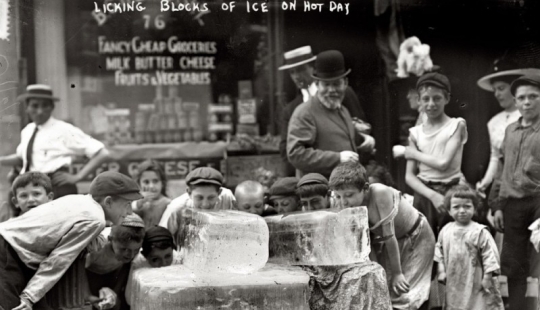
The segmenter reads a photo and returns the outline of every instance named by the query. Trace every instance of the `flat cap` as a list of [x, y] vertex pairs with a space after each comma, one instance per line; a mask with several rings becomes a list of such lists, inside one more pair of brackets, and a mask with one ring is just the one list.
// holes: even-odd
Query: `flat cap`
[[433, 85], [437, 87], [445, 90], [449, 92], [451, 92], [451, 86], [449, 80], [445, 75], [435, 72], [431, 72], [423, 75], [419, 78], [417, 82], [416, 87], [418, 89], [423, 85], [427, 84], [428, 85]]
[[106, 171], [96, 176], [90, 186], [89, 193], [93, 196], [119, 196], [125, 199], [132, 200], [138, 200], [144, 198], [140, 193], [140, 189], [136, 182], [131, 178], [121, 173], [110, 171]]
[[121, 224], [121, 226], [130, 227], [135, 227], [144, 228], [145, 226], [144, 222], [140, 216], [134, 213], [127, 215], [123, 220]]
[[540, 75], [526, 75], [518, 78], [512, 82], [511, 87], [511, 93], [514, 97], [518, 87], [524, 85], [530, 85], [535, 86], [540, 88]]
[[322, 175], [318, 173], [310, 173], [305, 175], [301, 178], [297, 184], [297, 187], [300, 187], [304, 185], [315, 184], [320, 184], [327, 185], [328, 187], [329, 182], [327, 178]]
[[270, 197], [270, 199], [273, 199], [284, 196], [291, 196], [296, 195], [295, 192], [297, 184], [299, 180], [295, 177], [283, 177], [285, 178], [278, 179], [271, 187], [269, 191]]
[[209, 167], [200, 167], [191, 171], [186, 177], [186, 185], [206, 184], [204, 183], [219, 185], [217, 186], [222, 186], [223, 182], [223, 175], [217, 170], [213, 168]]

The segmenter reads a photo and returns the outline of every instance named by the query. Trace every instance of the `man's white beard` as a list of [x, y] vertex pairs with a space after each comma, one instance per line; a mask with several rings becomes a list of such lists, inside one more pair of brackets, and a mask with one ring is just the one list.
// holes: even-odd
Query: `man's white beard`
[[327, 108], [332, 110], [340, 108], [343, 98], [337, 99], [332, 99], [328, 97], [323, 97], [325, 96], [318, 95], [318, 97], [321, 103]]

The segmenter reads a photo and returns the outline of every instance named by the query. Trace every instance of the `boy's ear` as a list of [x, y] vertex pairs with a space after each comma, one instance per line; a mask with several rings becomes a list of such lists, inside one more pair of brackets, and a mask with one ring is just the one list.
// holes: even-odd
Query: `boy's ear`
[[218, 196], [221, 195], [222, 191], [223, 188], [221, 186], [218, 191]]
[[368, 183], [367, 181], [364, 186], [363, 190], [367, 190], [366, 191], [369, 189], [370, 185], [369, 181]]
[[52, 192], [48, 193], [47, 195], [49, 199], [49, 201], [52, 201], [54, 198], [54, 193]]
[[186, 193], [188, 193], [188, 195], [191, 195], [191, 189], [188, 187], [190, 186], [186, 187]]
[[108, 241], [112, 242], [113, 240], [112, 236], [110, 235], [108, 235], [107, 238]]
[[11, 199], [12, 203], [18, 208], [19, 208], [18, 204], [18, 200], [17, 200], [16, 196], [13, 196]]

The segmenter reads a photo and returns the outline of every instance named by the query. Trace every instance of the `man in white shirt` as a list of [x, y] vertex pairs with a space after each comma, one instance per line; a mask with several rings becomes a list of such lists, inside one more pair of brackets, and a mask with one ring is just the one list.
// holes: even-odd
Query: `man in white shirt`
[[[18, 101], [25, 101], [27, 113], [33, 122], [27, 125], [21, 132], [21, 140], [15, 154], [0, 157], [0, 165], [6, 165], [13, 166], [22, 165], [21, 173], [29, 171], [37, 171], [48, 175], [51, 179], [55, 199], [70, 194], [77, 194], [76, 183], [84, 178], [107, 158], [108, 152], [104, 145], [100, 142], [87, 135], [78, 128], [63, 121], [55, 119], [52, 115], [54, 108], [54, 102], [59, 99], [54, 97], [51, 88], [46, 85], [36, 84], [28, 86], [25, 93], [18, 97]], [[74, 155], [84, 155], [90, 159], [86, 165], [75, 175], [70, 174], [68, 170]]]

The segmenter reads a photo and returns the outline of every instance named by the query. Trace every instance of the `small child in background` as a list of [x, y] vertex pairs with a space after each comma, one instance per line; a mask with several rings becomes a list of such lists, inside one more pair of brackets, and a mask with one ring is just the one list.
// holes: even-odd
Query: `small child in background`
[[331, 196], [331, 192], [329, 188], [328, 181], [324, 176], [318, 173], [310, 173], [303, 176], [297, 184], [296, 194], [300, 199], [304, 211], [313, 211], [337, 207], [336, 206], [336, 202]]
[[131, 293], [131, 284], [134, 271], [141, 268], [157, 268], [180, 264], [182, 264], [182, 256], [180, 252], [174, 250], [176, 247], [173, 241], [172, 235], [166, 228], [159, 226], [155, 226], [147, 230], [142, 245], [142, 250], [131, 263], [131, 268], [126, 289], [126, 300], [130, 305], [132, 304]]
[[134, 212], [142, 218], [145, 224], [146, 230], [158, 224], [167, 206], [172, 200], [166, 196], [167, 178], [160, 164], [156, 161], [151, 159], [145, 161], [139, 165], [136, 180], [141, 189], [141, 192], [144, 198], [133, 203], [132, 207]]
[[19, 216], [38, 206], [53, 200], [54, 196], [52, 189], [51, 179], [45, 174], [38, 172], [28, 172], [18, 176], [14, 181], [12, 185], [12, 193], [13, 195], [12, 202], [20, 211]]
[[265, 216], [274, 215], [278, 213], [271, 207], [265, 204], [265, 190], [264, 186], [260, 183], [256, 181], [247, 180], [238, 184], [235, 190], [235, 196], [238, 210], [254, 214], [261, 216]]
[[[370, 184], [380, 183], [390, 187], [394, 187], [394, 182], [392, 177], [390, 173], [386, 167], [380, 164], [373, 160], [371, 160], [365, 167], [368, 178]], [[404, 193], [402, 193], [405, 199], [413, 206], [414, 200], [414, 196]]]
[[297, 183], [299, 182], [298, 178], [292, 177], [283, 177], [285, 178], [278, 179], [271, 187], [269, 192], [270, 196], [269, 198], [278, 214], [282, 214], [297, 211], [301, 211], [301, 205], [298, 197], [295, 192]]
[[107, 243], [100, 250], [87, 255], [86, 266], [87, 275], [91, 294], [97, 296], [102, 288], [106, 287], [112, 289], [118, 297], [116, 304], [112, 309], [130, 309], [125, 299], [125, 292], [132, 261], [140, 251], [145, 233], [145, 228], [143, 220], [137, 214], [130, 214], [124, 219], [120, 225], [116, 225], [111, 228]]
[[183, 231], [181, 219], [185, 210], [190, 209], [213, 210], [227, 210], [236, 209], [236, 199], [232, 192], [228, 189], [222, 187], [223, 183], [223, 175], [215, 169], [208, 167], [201, 167], [193, 170], [186, 176], [187, 192], [179, 197], [171, 201], [164, 213], [158, 225], [166, 228], [172, 233], [176, 246], [182, 246], [183, 239], [182, 235]]
[[445, 206], [455, 221], [447, 224], [440, 232], [436, 246], [434, 259], [438, 264], [438, 280], [446, 284], [446, 309], [498, 309], [503, 310], [504, 306], [501, 296], [498, 281], [496, 277], [500, 271], [499, 254], [495, 242], [486, 226], [476, 223], [472, 219], [478, 204], [478, 197], [472, 189], [465, 185], [457, 185], [448, 191], [445, 197]]

